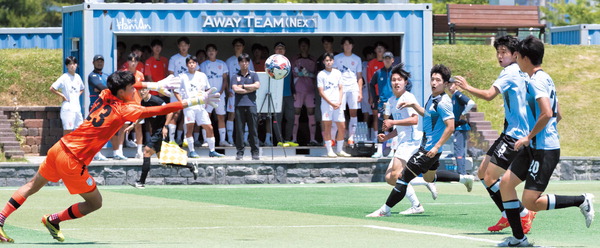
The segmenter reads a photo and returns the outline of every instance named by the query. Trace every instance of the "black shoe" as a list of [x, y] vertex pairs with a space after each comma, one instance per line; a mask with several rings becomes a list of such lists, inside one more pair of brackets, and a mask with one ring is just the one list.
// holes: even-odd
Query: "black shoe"
[[236, 158], [236, 160], [242, 160], [243, 156], [244, 155], [237, 155]]
[[252, 160], [260, 160], [259, 156], [257, 155], [253, 155], [252, 158]]
[[196, 180], [198, 176], [198, 168], [196, 163], [190, 164], [191, 167], [189, 168], [190, 172], [192, 172], [194, 180]]

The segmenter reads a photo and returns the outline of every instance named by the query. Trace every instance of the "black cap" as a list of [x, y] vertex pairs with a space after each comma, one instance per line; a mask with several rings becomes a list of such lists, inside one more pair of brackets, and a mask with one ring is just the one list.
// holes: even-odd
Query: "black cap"
[[104, 61], [104, 57], [101, 55], [95, 55], [93, 58], [93, 62], [95, 62], [95, 61], [100, 59]]
[[389, 57], [390, 58], [394, 58], [393, 53], [389, 52], [386, 52], [383, 54], [383, 58]]
[[279, 46], [283, 46], [285, 49], [285, 43], [284, 43], [280, 41], [278, 42], [276, 42], [274, 46], [274, 48], [278, 47]]

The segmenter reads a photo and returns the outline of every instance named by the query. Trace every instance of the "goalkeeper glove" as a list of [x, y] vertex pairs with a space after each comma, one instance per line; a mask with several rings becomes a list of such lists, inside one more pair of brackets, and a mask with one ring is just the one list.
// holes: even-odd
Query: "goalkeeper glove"
[[156, 91], [165, 96], [170, 97], [172, 93], [168, 90], [177, 89], [180, 87], [181, 82], [180, 78], [169, 75], [168, 77], [155, 83], [147, 83], [147, 88], [153, 91]]
[[187, 102], [188, 107], [196, 105], [205, 104], [211, 105], [212, 107], [216, 108], [217, 104], [220, 100], [220, 93], [218, 93], [216, 88], [212, 87], [206, 92], [204, 92], [195, 97], [184, 100], [186, 102]]

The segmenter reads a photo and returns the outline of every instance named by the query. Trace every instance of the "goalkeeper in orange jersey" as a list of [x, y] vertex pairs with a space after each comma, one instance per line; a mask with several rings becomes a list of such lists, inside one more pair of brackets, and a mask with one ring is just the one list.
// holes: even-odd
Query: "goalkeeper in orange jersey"
[[8, 237], [3, 228], [6, 218], [23, 204], [28, 197], [34, 194], [49, 182], [57, 182], [62, 179], [64, 184], [71, 194], [78, 194], [85, 200], [71, 206], [64, 210], [57, 213], [43, 216], [42, 222], [54, 239], [61, 242], [65, 240], [59, 226], [60, 222], [82, 217], [102, 207], [102, 197], [93, 178], [88, 172], [88, 165], [103, 146], [123, 125], [127, 121], [134, 122], [138, 119], [159, 115], [164, 115], [191, 106], [202, 104], [213, 104], [219, 100], [219, 94], [212, 89], [205, 94], [180, 102], [176, 102], [161, 106], [151, 107], [144, 107], [135, 102], [136, 89], [147, 88], [160, 92], [179, 87], [177, 80], [167, 79], [157, 83], [135, 83], [134, 75], [130, 72], [120, 71], [109, 76], [107, 82], [108, 89], [103, 90], [91, 110], [89, 115], [84, 123], [71, 133], [62, 137], [48, 152], [46, 159], [40, 166], [37, 173], [29, 182], [22, 186], [14, 193], [0, 213], [0, 242], [14, 242], [14, 240]]

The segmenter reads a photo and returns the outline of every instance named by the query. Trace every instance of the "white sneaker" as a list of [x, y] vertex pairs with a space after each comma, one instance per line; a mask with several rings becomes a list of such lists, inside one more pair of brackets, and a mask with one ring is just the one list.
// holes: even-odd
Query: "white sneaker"
[[136, 184], [131, 185], [134, 187], [140, 189], [145, 189], [145, 185], [141, 183], [137, 182], [134, 183]]
[[464, 184], [467, 189], [468, 192], [471, 192], [472, 190], [474, 178], [474, 176], [470, 175], [464, 175]]
[[375, 153], [370, 157], [375, 158], [381, 158], [382, 156], [382, 154], [378, 152]]
[[107, 158], [103, 155], [100, 153], [98, 153], [94, 158], [95, 161], [106, 161], [109, 159]]
[[391, 216], [391, 212], [385, 212], [380, 209], [377, 210], [372, 213], [365, 216], [366, 217], [389, 217]]
[[583, 195], [585, 198], [584, 202], [579, 206], [581, 212], [584, 216], [586, 221], [586, 226], [589, 228], [594, 219], [595, 214], [593, 206], [593, 201], [594, 195], [590, 193], [584, 193]]
[[125, 142], [125, 146], [131, 148], [135, 148], [137, 147], [137, 143], [136, 145], [135, 141], [130, 140], [126, 140]]
[[225, 147], [232, 147], [233, 145], [228, 142], [224, 140], [220, 142], [220, 146]]
[[400, 212], [400, 214], [405, 215], [416, 214], [420, 214], [424, 213], [424, 209], [422, 205], [417, 206], [419, 207], [411, 207], [404, 211]]
[[351, 157], [351, 155], [343, 151], [341, 151], [337, 153], [337, 156], [340, 157]]
[[499, 247], [529, 247], [533, 246], [533, 243], [529, 243], [527, 238], [525, 235], [523, 239], [518, 239], [512, 236], [505, 238], [504, 241], [496, 245]]
[[433, 200], [436, 200], [438, 196], [437, 188], [435, 184], [436, 183], [427, 183], [426, 186], [431, 193]]
[[338, 157], [337, 156], [337, 154], [333, 152], [328, 152], [327, 155], [327, 157], [334, 158]]
[[208, 143], [207, 142], [203, 142], [205, 143], [202, 143], [201, 147], [208, 147]]

